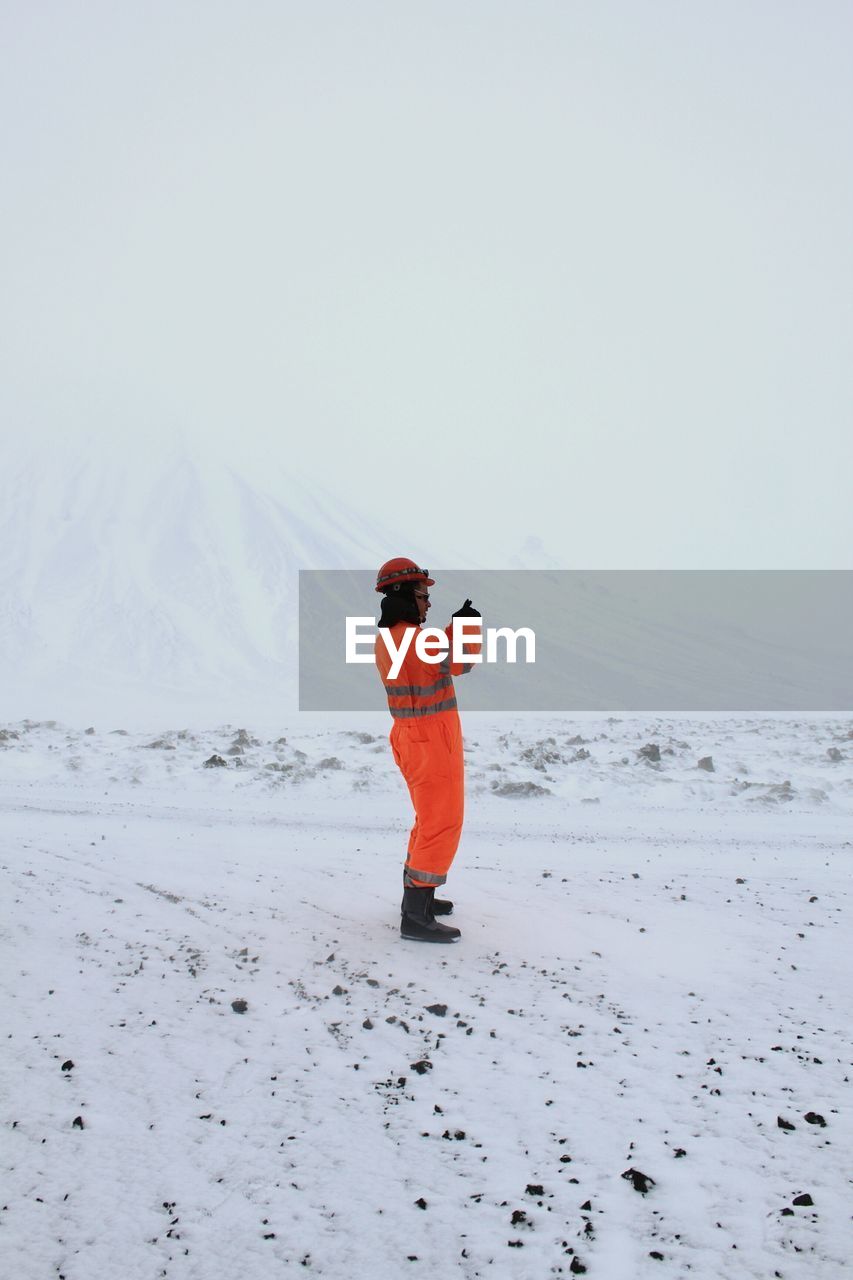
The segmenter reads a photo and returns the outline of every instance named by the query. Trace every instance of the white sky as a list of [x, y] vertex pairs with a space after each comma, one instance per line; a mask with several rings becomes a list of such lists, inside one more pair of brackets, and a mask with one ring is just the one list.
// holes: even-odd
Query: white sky
[[0, 428], [5, 436], [189, 432], [203, 439], [277, 439], [299, 469], [391, 524], [496, 567], [532, 533], [565, 568], [853, 568], [853, 319], [851, 313], [853, 198], [853, 9], [846, 3], [523, 2], [249, 3], [176, 0], [135, 3], [0, 3], [0, 187], [2, 191]]

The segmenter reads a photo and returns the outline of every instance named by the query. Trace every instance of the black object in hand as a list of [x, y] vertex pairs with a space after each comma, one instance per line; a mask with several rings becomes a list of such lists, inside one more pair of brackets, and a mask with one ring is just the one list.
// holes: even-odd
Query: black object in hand
[[466, 599], [462, 607], [455, 612], [451, 617], [481, 617], [480, 611], [473, 607], [470, 599]]

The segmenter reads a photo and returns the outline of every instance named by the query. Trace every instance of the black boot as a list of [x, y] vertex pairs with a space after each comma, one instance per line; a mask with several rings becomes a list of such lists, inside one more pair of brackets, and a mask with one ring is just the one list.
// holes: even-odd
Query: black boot
[[[454, 905], [452, 901], [447, 899], [440, 899], [433, 896], [432, 903], [432, 911], [435, 916], [448, 915], [453, 912]], [[401, 902], [401, 914], [405, 909], [405, 882], [404, 884], [404, 896]]]
[[433, 908], [434, 888], [430, 887], [406, 886], [404, 890], [400, 931], [403, 938], [440, 943], [453, 942], [461, 936], [461, 931], [457, 928], [437, 923]]

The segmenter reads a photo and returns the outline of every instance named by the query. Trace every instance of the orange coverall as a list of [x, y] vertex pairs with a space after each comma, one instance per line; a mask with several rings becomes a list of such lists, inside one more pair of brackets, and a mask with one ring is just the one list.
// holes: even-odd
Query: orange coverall
[[[472, 664], [451, 663], [449, 656], [438, 664], [426, 664], [417, 656], [413, 637], [396, 679], [389, 677], [392, 660], [380, 630], [375, 641], [375, 661], [385, 688], [394, 723], [389, 737], [394, 758], [407, 784], [416, 816], [409, 839], [403, 882], [408, 886], [439, 886], [445, 882], [460, 840], [464, 810], [464, 774], [463, 743], [452, 676], [468, 673]], [[417, 624], [402, 621], [389, 629], [398, 650], [405, 630]], [[466, 653], [475, 652], [479, 646], [466, 642]]]

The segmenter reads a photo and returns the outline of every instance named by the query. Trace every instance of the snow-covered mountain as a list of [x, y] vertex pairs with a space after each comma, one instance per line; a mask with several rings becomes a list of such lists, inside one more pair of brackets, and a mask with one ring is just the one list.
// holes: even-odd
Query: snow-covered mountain
[[375, 568], [391, 554], [428, 554], [377, 525], [289, 470], [274, 451], [175, 441], [165, 448], [124, 441], [88, 445], [20, 441], [5, 445], [0, 490], [0, 572], [5, 587], [0, 604], [0, 704], [6, 717], [177, 719], [198, 712], [204, 719], [270, 717], [294, 705], [298, 574], [299, 569]]
[[[438, 609], [466, 596], [475, 596], [489, 625], [533, 626], [539, 641], [536, 665], [483, 669], [465, 701], [479, 709], [842, 709], [849, 705], [849, 656], [853, 614], [849, 576], [769, 575], [757, 585], [749, 575], [699, 575], [559, 574], [555, 557], [531, 536], [499, 574], [467, 568], [433, 541], [434, 520], [415, 514], [407, 529], [388, 530], [366, 512], [382, 508], [383, 494], [354, 494], [350, 504], [294, 473], [278, 451], [236, 440], [228, 444], [177, 439], [169, 443], [125, 440], [106, 443], [16, 441], [4, 444], [0, 485], [0, 719], [64, 719], [74, 724], [255, 723], [270, 725], [297, 705], [298, 575], [304, 569], [374, 569], [392, 554], [409, 554], [439, 570]], [[348, 706], [324, 673], [337, 671], [339, 640], [332, 616], [317, 632], [313, 652], [329, 686], [328, 708]]]

